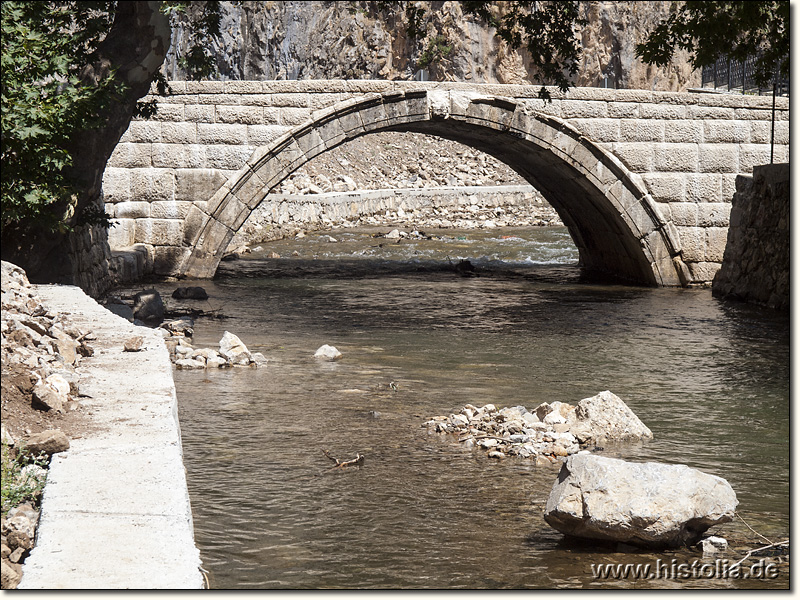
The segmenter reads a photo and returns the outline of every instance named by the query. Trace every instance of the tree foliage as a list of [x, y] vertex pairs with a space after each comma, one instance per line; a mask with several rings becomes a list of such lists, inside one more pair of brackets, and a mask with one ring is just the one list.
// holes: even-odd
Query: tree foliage
[[660, 23], [644, 43], [637, 45], [637, 54], [647, 63], [662, 66], [668, 63], [677, 48], [690, 51], [692, 65], [697, 68], [713, 64], [717, 59], [725, 56], [743, 62], [749, 58], [756, 58], [755, 82], [765, 88], [776, 72], [787, 78], [789, 73], [789, 0], [746, 0], [742, 1], [689, 1], [682, 3], [668, 19]]
[[[579, 16], [579, 2], [567, 1], [518, 1], [504, 3], [504, 11], [498, 11], [495, 2], [481, 1], [467, 1], [462, 3], [465, 12], [480, 16], [496, 31], [496, 35], [514, 49], [525, 48], [528, 52], [532, 66], [538, 73], [544, 84], [557, 86], [562, 92], [566, 92], [572, 84], [572, 79], [578, 71], [582, 48], [578, 35], [578, 28], [587, 22]], [[543, 87], [539, 93], [540, 97], [547, 99], [551, 96]]]
[[[29, 224], [48, 230], [65, 229], [88, 223], [107, 222], [103, 213], [87, 202], [78, 202], [86, 185], [78, 175], [82, 165], [76, 163], [76, 146], [81, 147], [88, 131], [108, 136], [102, 129], [108, 122], [110, 113], [129, 103], [128, 122], [135, 113], [150, 116], [155, 110], [155, 103], [137, 103], [138, 98], [129, 98], [130, 83], [120, 71], [125, 62], [117, 60], [127, 46], [147, 47], [152, 40], [124, 39], [136, 35], [115, 24], [119, 6], [118, 2], [24, 2], [8, 1], [2, 3], [2, 182], [0, 186], [3, 232], [11, 225], [18, 230]], [[213, 61], [207, 43], [208, 38], [219, 34], [220, 2], [209, 2], [161, 2], [161, 11], [170, 17], [188, 11], [192, 13], [192, 42], [183, 63], [192, 78], [199, 79], [213, 74]], [[166, 81], [156, 67], [145, 83], [146, 91], [155, 80], [161, 92], [166, 93]]]
[[69, 140], [77, 131], [99, 126], [103, 111], [120, 91], [119, 84], [112, 74], [92, 86], [82, 82], [82, 67], [95, 61], [96, 37], [109, 28], [114, 14], [113, 2], [81, 2], [72, 7], [41, 2], [10, 2], [2, 2], [2, 168], [2, 225], [30, 218], [55, 228], [68, 215], [49, 210], [56, 202], [73, 198], [77, 192], [74, 183], [63, 176], [65, 168], [72, 165], [72, 157], [67, 148]]

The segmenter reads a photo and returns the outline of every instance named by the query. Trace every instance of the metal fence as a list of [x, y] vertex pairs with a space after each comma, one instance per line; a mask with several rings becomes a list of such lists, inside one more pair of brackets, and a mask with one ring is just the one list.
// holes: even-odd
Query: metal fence
[[[765, 88], [759, 87], [755, 82], [753, 76], [756, 58], [748, 58], [744, 63], [724, 57], [717, 60], [715, 64], [702, 67], [702, 86], [726, 90], [730, 92], [738, 92], [743, 94], [764, 95], [771, 95], [773, 91], [772, 84]], [[776, 95], [783, 96], [789, 96], [789, 80], [781, 78], [777, 72], [773, 77]]]

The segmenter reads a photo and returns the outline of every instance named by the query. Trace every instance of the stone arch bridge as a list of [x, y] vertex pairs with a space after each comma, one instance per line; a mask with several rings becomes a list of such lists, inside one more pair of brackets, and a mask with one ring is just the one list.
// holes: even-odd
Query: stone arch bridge
[[[226, 247], [248, 216], [282, 180], [315, 156], [355, 137], [384, 130], [424, 132], [457, 141], [493, 155], [511, 166], [543, 194], [569, 228], [585, 268], [647, 285], [682, 286], [711, 282], [722, 261], [736, 176], [751, 173], [753, 166], [770, 162], [772, 127], [772, 97], [576, 88], [564, 95], [553, 89], [553, 103], [537, 100], [538, 86], [419, 82], [318, 80], [284, 81], [172, 82], [173, 95], [161, 99], [158, 114], [150, 120], [134, 120], [109, 161], [103, 184], [107, 213], [117, 222], [108, 236], [113, 250], [142, 243], [156, 274], [212, 278]], [[789, 99], [778, 98], [775, 120], [774, 162], [788, 162]]]

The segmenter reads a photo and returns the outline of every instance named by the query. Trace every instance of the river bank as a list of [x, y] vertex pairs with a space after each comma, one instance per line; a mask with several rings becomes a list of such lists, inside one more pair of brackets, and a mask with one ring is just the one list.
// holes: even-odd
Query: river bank
[[[199, 553], [194, 544], [191, 512], [186, 487], [172, 368], [162, 337], [155, 331], [134, 325], [105, 309], [74, 286], [30, 286], [16, 273], [29, 315], [15, 320], [9, 308], [10, 277], [3, 280], [3, 382], [16, 354], [35, 354], [26, 348], [21, 330], [33, 341], [34, 337], [22, 327], [32, 329], [49, 315], [71, 324], [90, 347], [80, 359], [73, 359], [74, 377], [64, 394], [70, 410], [51, 408], [40, 415], [23, 408], [29, 400], [23, 378], [46, 378], [38, 370], [45, 368], [38, 356], [9, 383], [18, 389], [12, 400], [3, 395], [3, 426], [23, 443], [37, 427], [64, 426], [72, 436], [67, 450], [52, 453], [41, 503], [36, 543], [25, 561], [19, 582], [19, 570], [4, 561], [4, 585], [18, 582], [21, 589], [202, 588]], [[132, 338], [141, 338], [140, 351], [126, 352], [125, 343]], [[4, 534], [14, 524], [4, 523]]]

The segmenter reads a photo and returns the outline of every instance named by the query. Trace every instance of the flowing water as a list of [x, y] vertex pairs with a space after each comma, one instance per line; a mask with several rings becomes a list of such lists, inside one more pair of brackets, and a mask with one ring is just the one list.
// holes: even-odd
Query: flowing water
[[[203, 284], [212, 298], [195, 306], [219, 311], [225, 318], [200, 317], [195, 324], [195, 347], [215, 347], [225, 329], [270, 359], [267, 367], [175, 372], [184, 451], [197, 542], [213, 588], [583, 588], [789, 587], [789, 564], [780, 565], [777, 579], [675, 579], [664, 566], [702, 561], [702, 554], [690, 549], [651, 554], [628, 548], [569, 544], [543, 521], [542, 512], [559, 467], [536, 467], [526, 458], [489, 459], [484, 451], [465, 449], [451, 436], [430, 433], [421, 424], [430, 417], [457, 411], [465, 404], [534, 407], [547, 400], [573, 403], [607, 389], [621, 397], [654, 433], [653, 441], [606, 447], [601, 454], [634, 460], [682, 463], [727, 478], [737, 493], [740, 513], [754, 530], [776, 542], [789, 535], [789, 316], [751, 306], [717, 301], [708, 290], [655, 289], [591, 283], [581, 279], [576, 251], [565, 228], [441, 232], [432, 239], [386, 240], [360, 230], [333, 231], [336, 243], [319, 234], [265, 245], [262, 253], [222, 265], [218, 279]], [[591, 564], [657, 564], [665, 575], [657, 579], [594, 578]], [[738, 520], [711, 530], [731, 540], [730, 563], [764, 542]], [[322, 449], [343, 460], [365, 455], [364, 466], [332, 471]], [[335, 345], [345, 356], [338, 362], [321, 362], [312, 356], [321, 344]], [[167, 298], [175, 284], [158, 287]], [[284, 258], [265, 258], [272, 251]]]

